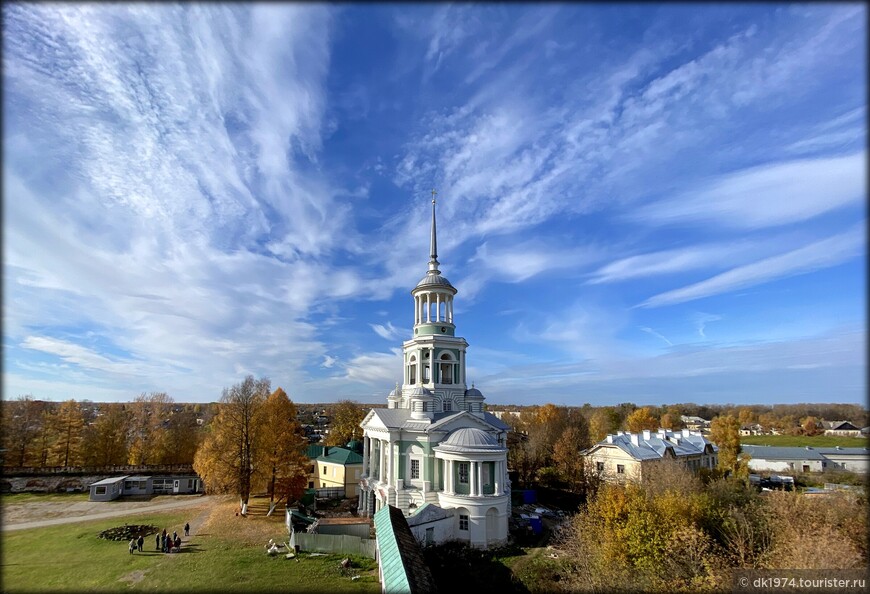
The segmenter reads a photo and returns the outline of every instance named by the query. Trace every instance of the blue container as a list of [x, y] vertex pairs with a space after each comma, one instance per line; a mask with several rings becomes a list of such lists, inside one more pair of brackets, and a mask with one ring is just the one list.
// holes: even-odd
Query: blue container
[[542, 521], [543, 520], [539, 517], [534, 516], [530, 518], [530, 525], [534, 534], [537, 535], [541, 534], [543, 528]]
[[526, 504], [531, 504], [536, 503], [536, 490], [525, 490], [523, 493], [523, 502]]

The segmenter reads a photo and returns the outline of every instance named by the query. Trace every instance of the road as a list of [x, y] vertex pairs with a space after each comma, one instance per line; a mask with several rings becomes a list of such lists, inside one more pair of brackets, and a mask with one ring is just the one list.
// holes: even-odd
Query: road
[[[139, 514], [207, 505], [212, 499], [208, 496], [198, 495], [196, 496], [185, 496], [161, 497], [159, 502], [126, 502], [122, 501], [104, 502], [77, 502], [72, 504], [60, 502], [36, 502], [5, 505], [3, 512], [4, 517], [2, 531], [30, 529], [102, 519], [130, 516]], [[32, 517], [55, 516], [39, 520], [33, 520]], [[110, 508], [110, 511], [100, 511]]]

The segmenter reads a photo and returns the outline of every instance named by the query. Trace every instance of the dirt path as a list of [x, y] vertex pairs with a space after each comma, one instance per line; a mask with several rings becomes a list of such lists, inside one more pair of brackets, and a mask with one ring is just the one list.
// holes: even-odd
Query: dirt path
[[[31, 508], [26, 516], [20, 513], [6, 513], [18, 511], [10, 505], [8, 509], [4, 509], [3, 531], [29, 529], [101, 519], [128, 516], [135, 514], [207, 505], [211, 503], [211, 497], [198, 495], [196, 496], [175, 496], [159, 503], [143, 502], [104, 502], [95, 505], [81, 506], [58, 503], [25, 503], [16, 505]], [[59, 510], [66, 513], [57, 517], [51, 517], [41, 520], [32, 520], [34, 507], [45, 506], [41, 511], [41, 517], [56, 515]], [[110, 511], [100, 511], [108, 506], [112, 506]], [[123, 506], [120, 510], [117, 506]]]

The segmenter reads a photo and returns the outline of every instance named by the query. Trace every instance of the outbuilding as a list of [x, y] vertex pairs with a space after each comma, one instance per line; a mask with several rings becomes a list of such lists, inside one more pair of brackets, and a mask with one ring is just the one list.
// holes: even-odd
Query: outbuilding
[[89, 485], [89, 501], [109, 501], [114, 500], [124, 494], [124, 483], [128, 476], [122, 476], [120, 477], [111, 477], [96, 482]]
[[148, 476], [129, 476], [124, 479], [124, 484], [123, 495], [149, 495], [153, 493], [152, 477]]

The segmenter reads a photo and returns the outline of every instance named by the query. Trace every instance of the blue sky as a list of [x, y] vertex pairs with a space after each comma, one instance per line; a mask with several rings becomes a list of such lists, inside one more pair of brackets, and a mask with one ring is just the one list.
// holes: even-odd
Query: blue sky
[[141, 392], [165, 391], [177, 401], [213, 401], [247, 374], [266, 375], [298, 402], [382, 402], [401, 374], [400, 343], [412, 335], [412, 288], [427, 271], [429, 192], [437, 187], [440, 268], [459, 290], [455, 310], [457, 333], [469, 340], [468, 376], [494, 404], [864, 402], [866, 387], [866, 266], [867, 14], [863, 4], [611, 5], [210, 5], [4, 4], [3, 37], [3, 391], [6, 398], [27, 394], [44, 399], [129, 400]]

